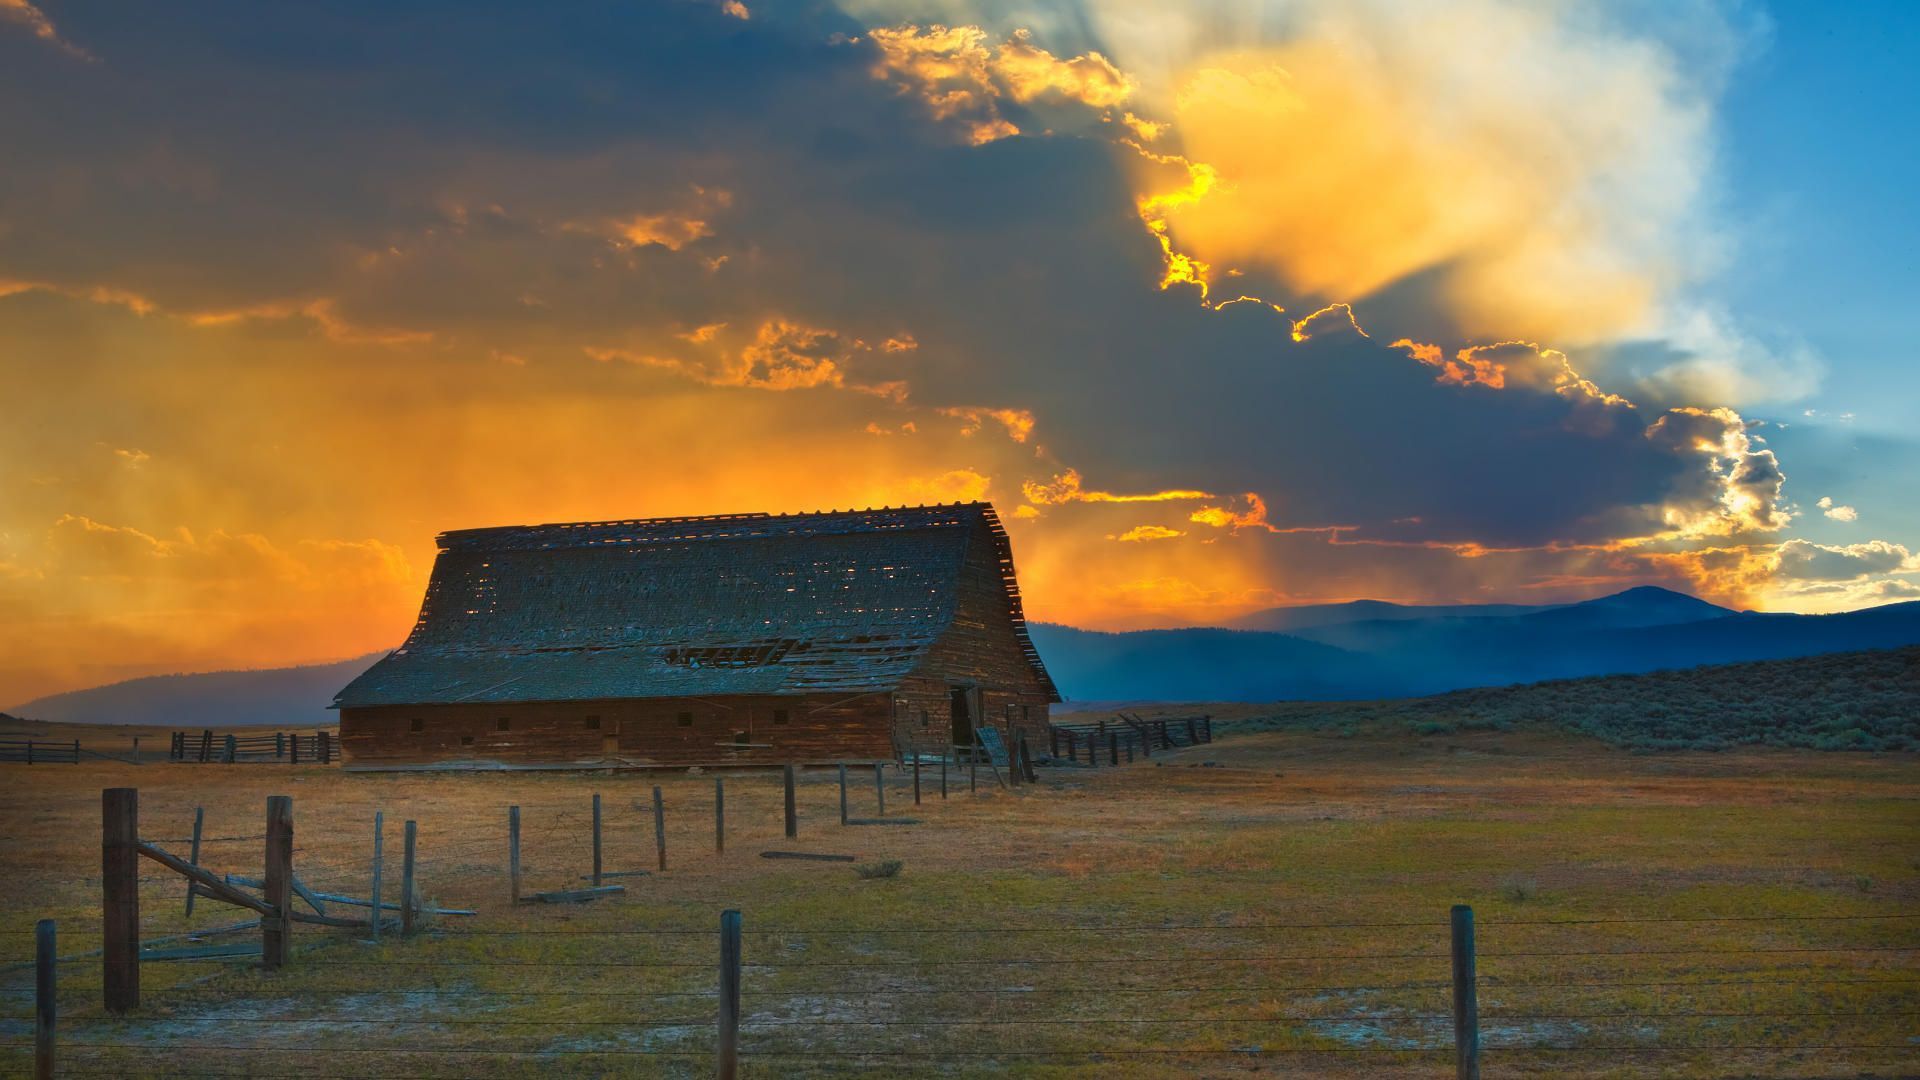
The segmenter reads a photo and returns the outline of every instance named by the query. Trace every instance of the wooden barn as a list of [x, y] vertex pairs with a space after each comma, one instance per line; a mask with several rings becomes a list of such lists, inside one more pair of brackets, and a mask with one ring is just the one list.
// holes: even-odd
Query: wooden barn
[[971, 745], [980, 726], [1027, 731], [1030, 745], [1044, 744], [1050, 704], [1061, 700], [1027, 633], [1007, 535], [990, 504], [968, 504], [786, 515], [750, 514], [475, 529], [444, 533], [418, 621], [406, 641], [339, 692], [340, 744], [348, 768], [549, 768], [869, 761]]

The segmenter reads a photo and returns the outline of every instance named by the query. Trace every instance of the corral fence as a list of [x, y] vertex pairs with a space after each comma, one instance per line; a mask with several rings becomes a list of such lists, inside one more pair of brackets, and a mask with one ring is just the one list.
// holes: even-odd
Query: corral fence
[[241, 763], [334, 764], [338, 759], [337, 736], [325, 729], [306, 734], [285, 731], [242, 735], [234, 733], [218, 735], [210, 728], [196, 732], [176, 730], [171, 733], [168, 760], [175, 762], [237, 764]]
[[1108, 720], [1051, 724], [1050, 748], [1053, 757], [1092, 766], [1116, 766], [1152, 757], [1154, 753], [1211, 743], [1214, 739], [1211, 715], [1147, 719], [1123, 712]]
[[[640, 916], [587, 924], [573, 914], [537, 927], [497, 928], [427, 905], [415, 822], [407, 821], [399, 887], [384, 879], [377, 817], [365, 897], [311, 889], [296, 870], [291, 799], [270, 797], [261, 833], [193, 838], [258, 851], [261, 877], [216, 872], [140, 836], [136, 792], [104, 791], [101, 948], [60, 958], [54, 921], [0, 935], [18, 961], [30, 934], [33, 981], [0, 977], [0, 1066], [39, 1077], [152, 1075], [413, 1078], [565, 1074], [805, 1076], [851, 1070], [989, 1072], [1043, 1066], [1200, 1072], [1257, 1067], [1473, 1078], [1641, 1068], [1760, 1076], [1826, 1073], [1913, 1075], [1920, 1070], [1920, 912], [1813, 911], [1535, 918], [1510, 915], [1478, 920], [1470, 906], [1359, 919], [1315, 918], [1279, 903], [1216, 920], [924, 920], [870, 926], [824, 914], [758, 923], [729, 908], [704, 925]], [[659, 788], [650, 803], [659, 856], [656, 871], [604, 869], [600, 797], [558, 825], [592, 827], [592, 872], [549, 892], [522, 891], [522, 807], [512, 806], [487, 849], [506, 858], [517, 904], [618, 896], [604, 878], [668, 872]], [[142, 942], [137, 868], [144, 857], [192, 883], [187, 895], [247, 908], [248, 922]], [[724, 852], [727, 778], [714, 779], [715, 853]], [[188, 976], [166, 986], [141, 986], [141, 967], [159, 961]], [[782, 775], [787, 836], [794, 836], [793, 773]], [[97, 959], [98, 981], [60, 962]], [[258, 942], [216, 942], [257, 930]], [[270, 980], [235, 965], [278, 971]]]
[[25, 738], [21, 739], [0, 739], [0, 763], [48, 764], [53, 763], [79, 764], [82, 751], [79, 739], [53, 741], [42, 739]]

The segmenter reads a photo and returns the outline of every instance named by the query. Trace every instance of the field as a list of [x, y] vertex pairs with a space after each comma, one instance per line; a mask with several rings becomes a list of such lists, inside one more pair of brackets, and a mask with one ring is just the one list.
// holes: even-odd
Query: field
[[[264, 798], [294, 797], [297, 875], [318, 890], [366, 896], [373, 813], [385, 812], [388, 897], [396, 896], [403, 819], [419, 822], [419, 877], [427, 902], [481, 913], [441, 918], [410, 940], [301, 925], [291, 966], [272, 975], [233, 961], [146, 963], [143, 1008], [122, 1022], [102, 1019], [97, 959], [60, 965], [63, 1075], [710, 1076], [719, 911], [740, 909], [745, 927], [743, 1074], [772, 1077], [865, 1071], [966, 1076], [1452, 1075], [1447, 909], [1458, 902], [1475, 908], [1486, 1076], [1896, 1076], [1920, 1073], [1920, 771], [1913, 756], [1759, 749], [1635, 754], [1576, 736], [1521, 730], [1411, 737], [1403, 730], [1252, 732], [1119, 769], [1042, 768], [1040, 784], [1002, 791], [983, 771], [977, 795], [956, 772], [944, 801], [930, 767], [917, 809], [905, 778], [888, 769], [887, 816], [919, 819], [914, 827], [841, 826], [833, 769], [802, 774], [798, 840], [783, 838], [778, 774], [726, 773], [727, 851], [714, 853], [714, 774], [366, 775], [284, 765], [0, 766], [5, 960], [30, 959], [33, 920], [57, 918], [63, 956], [98, 946], [100, 789], [139, 787], [142, 836], [180, 854], [197, 805], [212, 839], [201, 860], [214, 870], [259, 875]], [[526, 889], [579, 888], [590, 867], [590, 796], [605, 799], [605, 864], [627, 893], [580, 906], [510, 905], [505, 866], [507, 805], [523, 807]], [[185, 930], [182, 879], [143, 860], [143, 932], [149, 938]], [[6, 1072], [24, 1070], [32, 971], [15, 966], [4, 974]], [[667, 870], [656, 870], [650, 793], [659, 783], [666, 807]], [[191, 926], [231, 924], [246, 913], [201, 898]], [[857, 863], [765, 860], [766, 850], [857, 855]], [[871, 771], [854, 774], [853, 815], [875, 814]], [[892, 859], [902, 864], [893, 877], [855, 873]]]

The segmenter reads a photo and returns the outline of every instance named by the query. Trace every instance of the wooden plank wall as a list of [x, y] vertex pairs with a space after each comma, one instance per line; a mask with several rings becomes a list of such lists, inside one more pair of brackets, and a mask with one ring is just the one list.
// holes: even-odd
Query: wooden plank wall
[[1046, 688], [1035, 675], [1013, 631], [1011, 610], [999, 572], [995, 547], [984, 523], [974, 526], [959, 581], [957, 610], [950, 630], [926, 652], [921, 663], [896, 692], [894, 737], [902, 751], [940, 753], [951, 743], [951, 688], [956, 685], [977, 686], [981, 712], [974, 722], [1001, 728], [1008, 720], [1027, 733], [1030, 747], [1045, 753], [1049, 703]]
[[[881, 760], [892, 757], [889, 695], [882, 693], [789, 696], [727, 696], [698, 698], [495, 704], [456, 704], [342, 709], [340, 744], [347, 767], [472, 764], [565, 766], [615, 764], [685, 766]], [[606, 735], [617, 730], [617, 754], [606, 753]], [[776, 723], [776, 709], [786, 711], [786, 723]], [[691, 726], [681, 725], [681, 713], [691, 713]], [[599, 728], [589, 727], [589, 717], [599, 717]], [[736, 745], [743, 732], [749, 746]], [[410, 730], [417, 718], [422, 731]]]

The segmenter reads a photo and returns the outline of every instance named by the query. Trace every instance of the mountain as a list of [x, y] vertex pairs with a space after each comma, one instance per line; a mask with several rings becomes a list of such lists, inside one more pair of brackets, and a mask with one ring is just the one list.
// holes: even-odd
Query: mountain
[[1229, 621], [1226, 626], [1233, 629], [1288, 633], [1305, 629], [1367, 621], [1402, 621], [1449, 617], [1509, 616], [1549, 610], [1553, 607], [1510, 604], [1408, 605], [1376, 600], [1358, 600], [1344, 603], [1277, 607], [1260, 611]]
[[1202, 700], [1210, 690], [1212, 700], [1254, 701], [1345, 697], [1354, 685], [1392, 685], [1393, 676], [1372, 659], [1331, 646], [1282, 634], [1209, 628], [1106, 633], [1035, 622], [1028, 630], [1051, 675], [1070, 698], [1104, 701]]
[[[1424, 607], [1365, 602], [1263, 612], [1253, 618], [1294, 619], [1294, 632], [1205, 628], [1106, 633], [1040, 623], [1029, 624], [1032, 637], [1061, 691], [1075, 701], [1344, 701], [1421, 696], [1463, 689], [1920, 645], [1920, 601], [1831, 615], [1736, 613], [1669, 590], [1641, 588], [1577, 604], [1549, 606], [1473, 605]], [[246, 724], [329, 725], [336, 717], [326, 707], [336, 692], [383, 653], [337, 663], [267, 670], [150, 677], [38, 699], [8, 711], [36, 721], [211, 727]]]
[[248, 725], [311, 726], [336, 724], [337, 717], [328, 707], [336, 691], [386, 653], [382, 652], [332, 663], [271, 669], [151, 676], [39, 698], [7, 711], [41, 722], [143, 725], [201, 728]]
[[[1328, 605], [1314, 609], [1290, 635], [1255, 631], [1172, 630], [1105, 635], [1035, 626], [1035, 638], [1055, 680], [1069, 697], [1087, 700], [1349, 700], [1432, 694], [1469, 687], [1505, 685], [1920, 644], [1920, 601], [1825, 616], [1737, 613], [1667, 589], [1641, 588], [1578, 604], [1521, 608], [1502, 614], [1485, 605], [1422, 608], [1391, 605], [1388, 617], [1379, 619], [1380, 605]], [[1343, 613], [1359, 617], [1347, 622], [1327, 621]]]

